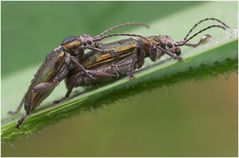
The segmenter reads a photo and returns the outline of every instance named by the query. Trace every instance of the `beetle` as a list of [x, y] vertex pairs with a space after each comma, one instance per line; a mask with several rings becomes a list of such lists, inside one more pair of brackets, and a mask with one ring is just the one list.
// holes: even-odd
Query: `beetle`
[[[34, 76], [28, 89], [18, 107], [15, 112], [10, 111], [9, 114], [15, 114], [20, 111], [23, 104], [26, 112], [17, 123], [16, 128], [20, 128], [19, 127], [25, 119], [33, 110], [39, 106], [42, 101], [50, 95], [50, 94], [59, 83], [61, 81], [66, 77], [70, 69], [75, 67], [80, 69], [78, 70], [85, 72], [87, 76], [88, 74], [79, 62], [78, 58], [83, 58], [85, 54], [82, 54], [85, 49], [90, 49], [96, 52], [101, 53], [103, 49], [104, 51], [110, 54], [108, 50], [99, 48], [101, 47], [96, 48], [98, 42], [102, 39], [109, 38], [105, 36], [108, 32], [121, 27], [131, 25], [139, 25], [148, 26], [144, 24], [137, 22], [130, 22], [132, 23], [127, 23], [119, 25], [113, 27], [108, 29], [99, 35], [97, 35], [95, 39], [88, 35], [84, 35], [77, 37], [64, 39], [61, 45], [56, 48], [48, 54], [40, 67]], [[139, 35], [127, 35], [121, 34], [127, 36], [133, 36], [142, 37]], [[75, 52], [74, 48], [77, 48], [77, 52]], [[122, 36], [117, 34], [114, 36]]]
[[200, 40], [197, 44], [187, 43], [189, 41], [200, 33], [214, 27], [218, 27], [226, 30], [226, 26], [216, 25], [211, 25], [189, 37], [189, 35], [195, 26], [191, 29], [184, 39], [183, 41], [176, 42], [168, 36], [155, 36], [145, 37], [133, 34], [115, 34], [103, 36], [97, 39], [99, 41], [112, 36], [129, 36], [140, 37], [137, 39], [130, 39], [122, 40], [107, 44], [103, 44], [99, 43], [98, 47], [104, 50], [114, 50], [118, 55], [114, 57], [107, 51], [92, 51], [81, 56], [78, 55], [78, 52], [82, 47], [72, 50], [74, 53], [70, 51], [66, 51], [64, 47], [59, 47], [49, 54], [36, 74], [29, 88], [20, 105], [24, 102], [26, 114], [19, 120], [16, 126], [18, 128], [29, 114], [51, 93], [61, 80], [66, 79], [67, 91], [64, 99], [68, 97], [74, 87], [86, 84], [87, 79], [90, 85], [92, 80], [89, 74], [94, 77], [93, 81], [98, 83], [105, 82], [105, 79], [110, 80], [124, 76], [127, 74], [131, 77], [134, 70], [141, 67], [143, 64], [145, 57], [149, 57], [153, 61], [159, 59], [162, 55], [167, 54], [171, 56], [172, 58], [180, 60], [181, 49], [178, 47], [185, 46], [195, 47], [206, 42], [210, 36], [206, 36]]
[[[166, 35], [152, 36], [147, 37], [138, 39], [127, 39], [121, 40], [106, 44], [101, 44], [101, 48], [112, 49], [119, 54], [117, 58], [112, 58], [108, 52], [100, 53], [90, 52], [85, 55], [85, 58], [79, 59], [82, 64], [85, 68], [88, 73], [94, 77], [94, 84], [99, 84], [114, 80], [128, 75], [131, 78], [133, 78], [133, 72], [137, 69], [142, 67], [144, 63], [144, 58], [149, 57], [151, 61], [155, 61], [161, 58], [165, 53], [174, 59], [181, 60], [181, 51], [180, 46], [187, 46], [195, 48], [200, 45], [207, 43], [211, 36], [207, 34], [203, 36], [197, 43], [190, 43], [188, 42], [199, 34], [209, 29], [214, 28], [220, 28], [225, 30], [230, 27], [218, 19], [214, 18], [207, 18], [202, 20], [201, 20], [193, 26], [183, 39], [182, 41], [175, 41], [170, 37]], [[68, 90], [65, 96], [62, 100], [68, 98], [73, 88], [74, 87], [83, 86], [87, 86], [92, 85], [92, 79], [86, 76], [80, 71], [76, 69], [72, 69], [68, 74], [65, 80], [66, 86]], [[223, 25], [211, 25], [205, 28], [190, 36], [190, 33], [201, 23], [208, 20], [212, 20], [218, 22]]]

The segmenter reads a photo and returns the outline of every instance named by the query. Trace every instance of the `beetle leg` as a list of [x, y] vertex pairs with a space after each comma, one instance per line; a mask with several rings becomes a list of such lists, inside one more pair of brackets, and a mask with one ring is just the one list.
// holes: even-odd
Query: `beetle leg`
[[[76, 74], [74, 78], [67, 79], [69, 80], [65, 82], [67, 83], [66, 84], [68, 88], [68, 90], [72, 90], [73, 87], [76, 86], [88, 85], [92, 85], [91, 78], [88, 77], [83, 75], [79, 72], [80, 73]], [[117, 75], [108, 71], [105, 69], [102, 69], [98, 70], [87, 70], [88, 73], [93, 77], [94, 77], [94, 81], [97, 82], [101, 82], [103, 80], [108, 79], [110, 80], [112, 78], [117, 78]]]
[[83, 71], [87, 76], [93, 80], [95, 79], [86, 71], [86, 70], [77, 60], [74, 56], [70, 56], [70, 57], [72, 64], [74, 64], [79, 71]]
[[33, 89], [31, 93], [35, 93], [40, 92], [48, 91], [55, 88], [59, 83], [60, 81], [64, 79], [69, 71], [68, 68], [68, 63], [65, 63], [65, 66], [64, 64], [56, 77], [55, 75], [55, 78], [50, 82], [44, 82], [34, 86]]
[[[54, 102], [55, 104], [63, 101], [69, 97], [74, 87], [84, 85], [92, 85], [92, 80], [88, 76], [84, 76], [81, 72], [76, 73], [78, 74], [74, 74], [74, 75], [67, 78], [66, 77], [65, 83], [67, 88], [67, 92], [64, 97]], [[104, 78], [115, 77], [113, 74], [108, 73], [101, 71], [95, 72], [97, 71], [91, 70], [86, 70], [88, 74], [95, 78], [93, 79], [95, 80], [99, 80]]]
[[73, 89], [74, 86], [75, 88], [75, 84], [77, 79], [78, 78], [83, 75], [82, 74], [81, 72], [80, 72], [76, 74], [69, 77], [68, 75], [66, 79], [65, 78], [65, 82], [67, 89], [67, 93], [66, 93], [64, 98], [68, 98], [70, 95]]
[[[133, 73], [133, 71], [137, 68], [141, 67], [143, 65], [144, 61], [144, 52], [143, 47], [140, 41], [136, 39], [137, 44], [134, 50], [134, 52], [132, 56], [132, 62], [129, 69], [128, 74], [128, 75], [130, 79], [133, 78], [134, 78]], [[136, 68], [137, 63], [138, 65]]]
[[[30, 97], [29, 96], [30, 101], [30, 105], [32, 105], [33, 98], [32, 98], [34, 93], [38, 93], [41, 92], [46, 93], [50, 91], [54, 90], [54, 88], [58, 85], [60, 81], [64, 79], [69, 71], [68, 69], [69, 65], [68, 66], [67, 60], [65, 64], [66, 65], [63, 65], [57, 76], [50, 82], [44, 82], [37, 85], [33, 87], [33, 89], [29, 95]], [[33, 109], [31, 109], [27, 112], [29, 112]]]
[[[97, 84], [102, 83], [104, 83], [121, 77], [127, 75], [128, 72], [132, 62], [132, 56], [129, 57], [124, 59], [117, 62], [100, 67], [93, 70], [85, 70], [94, 77], [95, 77], [95, 80], [94, 80]], [[74, 73], [67, 77], [65, 81], [67, 89], [69, 90], [73, 87], [83, 86], [87, 86], [92, 85], [90, 81], [90, 80], [91, 79], [80, 72], [76, 74], [74, 74]]]
[[41, 83], [33, 87], [33, 89], [30, 94], [31, 96], [31, 93], [35, 93], [47, 91], [55, 87], [59, 84], [59, 81], [54, 79], [52, 82], [47, 82]]
[[31, 105], [34, 105], [34, 96], [36, 95], [33, 95], [41, 92], [42, 93], [46, 93], [50, 91], [54, 90], [54, 89], [59, 83], [59, 81], [55, 79], [51, 82], [47, 82], [41, 83], [33, 87], [33, 88], [29, 95], [29, 107], [26, 111], [30, 112], [29, 113], [33, 110], [34, 106]]
[[18, 122], [16, 126], [15, 127], [19, 129], [20, 125], [22, 124], [25, 119], [29, 114], [27, 111], [21, 118]]
[[75, 86], [76, 81], [76, 77], [77, 79], [79, 75], [82, 75], [80, 71], [78, 74], [68, 77], [70, 76], [67, 76], [66, 80], [65, 78], [66, 89], [67, 87], [67, 92], [64, 97], [58, 100], [54, 101], [54, 104], [60, 103], [61, 102], [67, 99], [67, 97], [68, 99], [72, 91]]
[[157, 59], [157, 54], [158, 50], [156, 46], [157, 45], [152, 45], [149, 49], [149, 57], [151, 61], [156, 61]]
[[84, 49], [81, 47], [79, 47], [74, 50], [77, 58], [78, 58], [79, 62], [80, 61], [84, 58]]
[[[75, 84], [75, 78], [74, 76], [73, 80], [69, 80], [70, 83], [67, 85], [66, 85], [67, 87], [67, 92], [64, 97], [60, 99], [53, 102], [53, 104], [57, 104], [61, 102], [62, 102], [68, 98], [69, 98], [70, 95], [72, 91]], [[67, 84], [68, 82], [65, 83]]]
[[116, 74], [116, 77], [119, 78], [121, 76], [119, 68], [119, 65], [115, 64], [111, 64], [111, 68], [112, 70], [111, 71]]
[[182, 57], [178, 56], [167, 50], [161, 47], [157, 47], [158, 49], [162, 51], [162, 53], [164, 53], [168, 55], [174, 59], [179, 60], [179, 61], [182, 60]]
[[[97, 83], [103, 82], [106, 80], [110, 80], [114, 78], [118, 78], [120, 74], [118, 74], [118, 70], [117, 65], [109, 65], [105, 66], [98, 68], [94, 70], [86, 70], [90, 75], [94, 77], [94, 81]], [[81, 86], [86, 85], [88, 85], [86, 86], [92, 85], [91, 80], [88, 76], [86, 76], [80, 72], [76, 73], [78, 74], [73, 74], [67, 77], [65, 81], [66, 86], [69, 92], [70, 91], [71, 91], [73, 87]]]
[[96, 78], [100, 79], [105, 78], [112, 78], [116, 77], [116, 75], [111, 73], [108, 73], [104, 71], [89, 70], [87, 70], [89, 74], [90, 74]]
[[[67, 92], [64, 97], [54, 102], [54, 104], [56, 104], [63, 101], [69, 97], [74, 87], [78, 85], [75, 84], [79, 83], [78, 84], [82, 85], [86, 84], [91, 85], [93, 84], [91, 79], [93, 79], [86, 76], [85, 76], [80, 72], [69, 78], [66, 78], [65, 83], [67, 88]], [[88, 74], [94, 78], [94, 80], [98, 80], [112, 78], [116, 77], [116, 75], [108, 73], [103, 71], [87, 70], [86, 70]]]
[[[104, 76], [111, 77], [113, 76], [111, 74], [110, 76], [105, 73], [96, 72], [93, 70], [86, 70], [77, 60], [74, 56], [70, 56], [71, 61], [80, 72], [72, 77], [68, 78], [70, 77], [66, 78], [66, 80], [65, 81], [67, 89], [68, 89], [66, 94], [65, 97], [61, 99], [54, 102], [55, 104], [61, 102], [69, 97], [72, 91], [73, 87], [74, 87], [78, 77], [82, 79], [82, 82], [84, 82], [84, 79], [82, 78], [86, 78], [86, 80], [90, 82], [91, 85], [95, 84], [92, 82], [95, 81], [97, 79], [96, 77]], [[83, 72], [85, 74], [82, 74], [82, 70]], [[86, 76], [83, 75], [86, 74]]]
[[124, 76], [128, 71], [128, 70], [132, 63], [133, 62], [132, 57], [132, 56], [129, 57], [124, 59], [117, 62], [113, 63], [109, 65], [104, 66], [94, 70], [86, 70], [87, 72], [93, 76], [98, 79], [102, 79], [115, 78], [119, 78], [120, 76]]

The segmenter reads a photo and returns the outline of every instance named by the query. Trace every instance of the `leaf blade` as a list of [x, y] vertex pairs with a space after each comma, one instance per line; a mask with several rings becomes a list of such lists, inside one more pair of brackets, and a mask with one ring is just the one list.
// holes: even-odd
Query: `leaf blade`
[[[198, 75], [201, 68], [206, 65], [209, 68], [215, 69], [214, 64], [219, 62], [219, 66], [224, 66], [224, 70], [235, 69], [237, 64], [237, 37], [229, 38], [227, 34], [222, 33], [222, 31], [213, 31], [214, 37], [218, 38], [207, 45], [196, 49], [183, 49], [184, 53], [184, 61], [179, 63], [172, 60], [163, 59], [163, 61], [167, 61], [159, 64], [159, 65], [156, 64], [152, 67], [136, 73], [136, 79], [129, 81], [127, 77], [113, 83], [86, 93], [67, 101], [56, 107], [51, 107], [42, 110], [30, 115], [22, 127], [23, 130], [18, 130], [14, 128], [17, 117], [2, 126], [2, 141], [9, 141], [19, 135], [33, 133], [39, 129], [46, 126], [47, 124], [51, 124], [65, 117], [68, 117], [74, 114], [78, 114], [95, 106], [97, 107], [104, 103], [111, 102], [120, 98], [120, 97], [127, 97], [125, 92], [127, 91], [133, 94], [137, 87], [144, 87], [141, 89], [147, 89], [150, 83], [157, 85], [157, 82], [161, 81], [165, 85], [170, 84], [165, 81], [168, 77], [172, 83], [177, 82], [181, 76], [178, 74], [185, 73], [192, 69], [198, 70]], [[180, 16], [184, 17], [194, 11], [193, 9], [180, 13], [177, 15], [159, 21], [151, 25], [153, 29], [144, 31], [145, 34], [149, 34], [155, 32], [161, 26], [163, 31], [167, 25], [171, 26], [174, 20]], [[36, 65], [25, 72], [26, 73], [20, 72], [2, 80], [4, 86], [14, 82], [17, 77], [22, 76], [21, 81], [24, 81], [31, 76], [37, 67]], [[11, 90], [5, 94], [8, 95], [15, 91], [15, 95], [11, 95], [9, 99], [14, 101], [9, 105], [13, 106], [4, 107], [2, 114], [13, 107], [15, 104], [16, 99], [13, 98], [17, 96], [20, 101], [19, 91], [27, 85], [27, 81], [26, 84], [21, 84], [18, 91], [15, 90], [13, 85]], [[195, 9], [197, 13], [203, 10], [207, 10], [215, 3], [211, 3], [207, 6], [203, 5]], [[57, 97], [63, 96], [65, 92], [63, 85], [58, 88], [60, 93], [53, 96]], [[173, 34], [177, 37], [181, 36], [179, 31], [172, 30]], [[119, 98], [115, 97], [106, 99], [108, 95], [118, 95]], [[223, 17], [221, 14], [222, 20], [232, 14], [228, 14]], [[48, 102], [54, 100], [50, 95]], [[3, 104], [8, 105], [9, 103], [2, 102]], [[188, 17], [183, 18], [186, 22]], [[3, 86], [3, 89], [8, 88]], [[236, 25], [234, 22], [232, 26]], [[212, 13], [216, 15], [218, 13]], [[203, 71], [207, 71], [204, 68]], [[8, 96], [2, 96], [5, 98]]]

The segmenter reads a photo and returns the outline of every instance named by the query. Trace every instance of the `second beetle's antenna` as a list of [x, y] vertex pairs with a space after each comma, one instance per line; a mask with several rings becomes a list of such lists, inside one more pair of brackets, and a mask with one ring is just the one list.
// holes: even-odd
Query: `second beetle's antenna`
[[149, 28], [149, 26], [141, 22], [127, 22], [129, 23], [125, 23], [114, 26], [110, 28], [109, 28], [98, 35], [95, 37], [101, 37], [114, 30], [122, 27], [129, 26], [134, 26], [132, 25], [139, 26], [143, 26], [147, 28]]
[[150, 44], [151, 42], [151, 41], [145, 37], [137, 34], [132, 34], [120, 33], [116, 33], [114, 34], [106, 35], [98, 38], [94, 41], [99, 41], [106, 38], [117, 36], [125, 36], [138, 37], [143, 39], [149, 42]]

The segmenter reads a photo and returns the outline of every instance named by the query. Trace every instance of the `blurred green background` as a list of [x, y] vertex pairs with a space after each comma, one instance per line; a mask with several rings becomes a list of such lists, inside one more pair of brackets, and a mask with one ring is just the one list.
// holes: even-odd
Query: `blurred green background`
[[[223, 75], [204, 81], [185, 81], [169, 87], [158, 88], [120, 101], [96, 111], [84, 113], [80, 116], [67, 119], [47, 128], [39, 133], [26, 137], [19, 138], [10, 144], [2, 144], [2, 156], [237, 156], [237, 76], [234, 72], [229, 74]], [[84, 33], [96, 34], [113, 25], [131, 21], [139, 21], [147, 23], [151, 23], [155, 21], [201, 5], [208, 2], [2, 2], [2, 62], [2, 74], [3, 78], [40, 63], [50, 51], [60, 44], [65, 37], [71, 35], [80, 35]], [[180, 18], [175, 23], [175, 29], [183, 29], [177, 27], [177, 23], [181, 23]], [[163, 34], [160, 30], [154, 34]], [[228, 2], [236, 5], [238, 2]], [[227, 2], [212, 2], [216, 3], [229, 3]], [[193, 19], [195, 15], [191, 15]]]
[[201, 3], [202, 2], [2, 2], [2, 76], [4, 76], [15, 71], [31, 66], [42, 61], [48, 52], [49, 52], [60, 44], [64, 38], [70, 35], [80, 35], [84, 33], [88, 33], [95, 35], [109, 27], [121, 23], [133, 21], [139, 21], [147, 23], [153, 22], [155, 19], [159, 19], [184, 9], [192, 7]]

